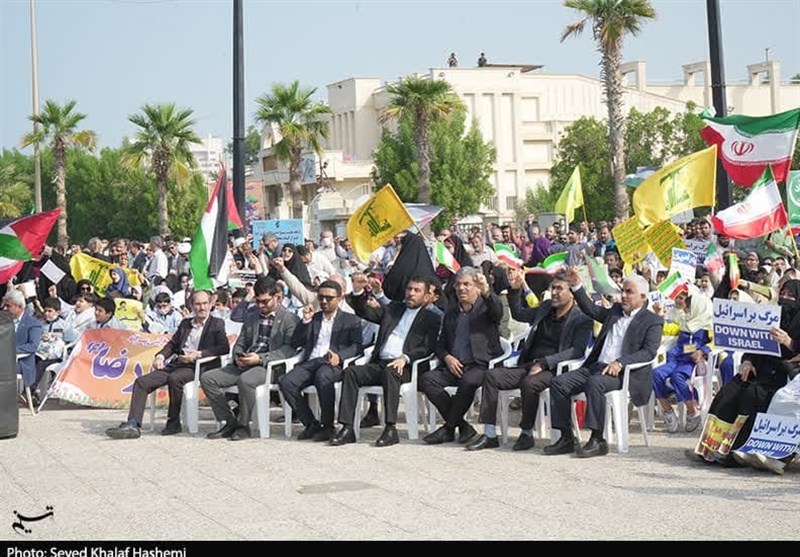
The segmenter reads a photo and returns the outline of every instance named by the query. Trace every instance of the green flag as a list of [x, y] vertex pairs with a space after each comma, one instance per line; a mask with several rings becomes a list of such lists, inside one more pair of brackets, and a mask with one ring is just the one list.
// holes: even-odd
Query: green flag
[[574, 210], [584, 205], [579, 167], [577, 164], [555, 206], [555, 212], [564, 214], [568, 224], [574, 221]]
[[796, 170], [788, 172], [788, 179], [786, 184], [787, 198], [787, 207], [789, 219], [789, 224], [794, 234], [800, 233], [800, 170]]

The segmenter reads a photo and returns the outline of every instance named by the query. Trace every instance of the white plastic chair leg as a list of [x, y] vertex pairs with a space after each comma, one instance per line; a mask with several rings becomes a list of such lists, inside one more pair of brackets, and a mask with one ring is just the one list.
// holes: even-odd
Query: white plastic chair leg
[[418, 439], [418, 410], [416, 393], [409, 393], [402, 396], [403, 400], [406, 417], [409, 441]]
[[255, 390], [256, 406], [256, 417], [258, 425], [260, 438], [270, 438], [269, 408], [270, 388], [267, 384], [257, 385]]
[[184, 385], [184, 397], [182, 409], [182, 413], [184, 413], [185, 419], [189, 433], [193, 434], [197, 434], [199, 429], [199, 398], [198, 385], [193, 381]]

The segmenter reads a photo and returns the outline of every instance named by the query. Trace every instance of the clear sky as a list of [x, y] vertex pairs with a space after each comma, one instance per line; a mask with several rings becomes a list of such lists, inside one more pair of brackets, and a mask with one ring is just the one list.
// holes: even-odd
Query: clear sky
[[[350, 77], [380, 77], [383, 81], [445, 65], [449, 52], [456, 52], [461, 66], [474, 65], [481, 50], [491, 63], [544, 64], [544, 72], [598, 75], [598, 59], [588, 27], [581, 38], [558, 42], [563, 28], [580, 17], [557, 0], [504, 2], [472, 1], [296, 1], [244, 0], [244, 14], [246, 127], [252, 122], [256, 96], [267, 91], [272, 83], [298, 79], [305, 85], [317, 87], [320, 100], [326, 97], [325, 85]], [[40, 101], [76, 99], [78, 110], [88, 115], [84, 127], [98, 132], [100, 146], [116, 146], [135, 129], [126, 119], [145, 103], [172, 101], [194, 110], [197, 134], [222, 136], [227, 143], [232, 133], [232, 0], [36, 0]], [[767, 47], [771, 58], [781, 60], [784, 81], [800, 72], [800, 0], [720, 0], [726, 77], [728, 82], [746, 80], [746, 65], [764, 60]], [[659, 19], [646, 25], [641, 36], [625, 40], [624, 61], [646, 60], [648, 82], [680, 81], [683, 64], [708, 59], [705, 0], [652, 0]], [[0, 0], [0, 148], [13, 148], [32, 126], [27, 118], [32, 113], [29, 0]]]

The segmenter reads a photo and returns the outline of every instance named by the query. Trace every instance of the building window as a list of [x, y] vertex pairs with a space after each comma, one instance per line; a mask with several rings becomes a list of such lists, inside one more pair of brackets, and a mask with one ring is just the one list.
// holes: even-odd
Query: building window
[[486, 202], [486, 208], [489, 210], [493, 211], [497, 211], [498, 203], [498, 197], [496, 196], [491, 196]]
[[505, 207], [507, 211], [513, 210], [516, 208], [517, 204], [517, 197], [515, 196], [507, 196], [506, 199], [506, 207]]

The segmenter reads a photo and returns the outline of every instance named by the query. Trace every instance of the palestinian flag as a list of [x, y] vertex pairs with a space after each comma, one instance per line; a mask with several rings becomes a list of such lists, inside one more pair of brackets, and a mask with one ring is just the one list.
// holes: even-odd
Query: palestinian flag
[[[226, 180], [227, 184], [226, 189], [227, 195], [228, 217], [227, 230], [245, 229], [237, 208], [234, 196], [232, 183]], [[220, 163], [220, 172], [226, 172], [224, 164]]]
[[460, 265], [443, 243], [437, 240], [435, 243], [435, 255], [437, 262], [445, 267], [452, 272], [455, 273], [460, 269]]
[[672, 300], [676, 300], [677, 296], [684, 292], [688, 292], [688, 282], [681, 276], [679, 272], [675, 272], [669, 276], [662, 282], [657, 287], [662, 294]]
[[565, 268], [568, 256], [568, 252], [559, 252], [561, 253], [552, 254], [542, 261], [539, 266], [532, 268], [525, 268], [524, 270], [525, 274], [544, 274], [553, 275]]
[[800, 122], [800, 107], [783, 113], [762, 117], [753, 117], [741, 115], [734, 115], [723, 118], [713, 118], [711, 108], [700, 114], [707, 126], [700, 130], [700, 134], [708, 145], [714, 144], [718, 145], [718, 155], [731, 179], [740, 186], [751, 186], [759, 180], [766, 168], [770, 167], [777, 182], [786, 182]]
[[745, 199], [741, 202], [717, 213], [711, 217], [712, 224], [717, 232], [734, 239], [748, 239], [760, 237], [786, 226], [788, 222], [788, 217], [782, 202], [776, 182], [772, 175], [770, 168], [767, 168], [761, 178]]
[[7, 283], [18, 273], [24, 262], [39, 256], [54, 225], [60, 213], [60, 208], [48, 212], [40, 213], [18, 219], [0, 229], [0, 283]]
[[522, 269], [523, 260], [516, 256], [516, 252], [514, 248], [506, 244], [497, 243], [493, 246], [496, 255], [499, 261], [507, 264], [510, 268], [517, 269]]
[[231, 219], [230, 206], [232, 195], [228, 186], [227, 173], [224, 165], [220, 165], [220, 175], [200, 223], [200, 228], [194, 238], [189, 256], [189, 260], [195, 289], [212, 289], [216, 287], [214, 280], [219, 284], [226, 284], [229, 267], [227, 236], [229, 225]]

